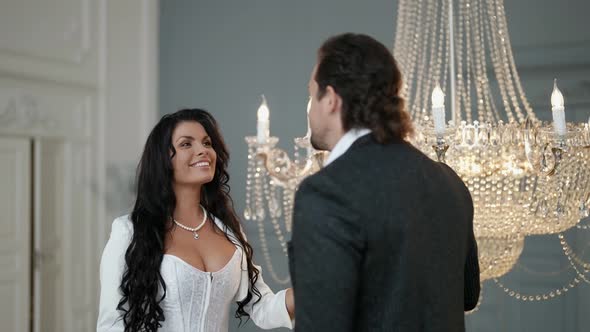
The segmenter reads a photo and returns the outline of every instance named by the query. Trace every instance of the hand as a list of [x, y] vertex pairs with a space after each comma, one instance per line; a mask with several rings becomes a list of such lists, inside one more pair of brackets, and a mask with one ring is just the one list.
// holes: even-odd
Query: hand
[[287, 290], [286, 288], [285, 304], [289, 315], [291, 319], [294, 319], [295, 311], [295, 305], [294, 300], [293, 289], [292, 288], [288, 288]]

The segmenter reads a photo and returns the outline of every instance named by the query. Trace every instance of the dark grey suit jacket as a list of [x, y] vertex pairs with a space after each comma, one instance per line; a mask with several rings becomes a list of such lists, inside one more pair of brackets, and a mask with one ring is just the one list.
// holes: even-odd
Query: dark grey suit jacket
[[308, 332], [349, 331], [465, 331], [464, 311], [474, 308], [478, 299], [480, 286], [477, 247], [473, 232], [473, 203], [467, 188], [453, 170], [444, 164], [433, 161], [407, 142], [399, 141], [383, 145], [377, 143], [370, 134], [357, 140], [345, 154], [301, 183], [295, 199], [292, 239], [289, 245], [289, 265], [294, 288], [296, 313], [295, 330]]

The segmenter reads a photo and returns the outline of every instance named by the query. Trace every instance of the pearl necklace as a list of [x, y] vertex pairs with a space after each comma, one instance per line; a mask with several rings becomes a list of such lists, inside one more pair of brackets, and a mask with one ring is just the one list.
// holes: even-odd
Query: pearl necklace
[[199, 239], [199, 236], [197, 232], [198, 231], [204, 226], [207, 220], [207, 214], [205, 209], [201, 204], [200, 206], [203, 212], [203, 219], [201, 223], [196, 227], [192, 228], [186, 226], [174, 219], [173, 220], [174, 223], [181, 228], [194, 234], [193, 236], [195, 240]]

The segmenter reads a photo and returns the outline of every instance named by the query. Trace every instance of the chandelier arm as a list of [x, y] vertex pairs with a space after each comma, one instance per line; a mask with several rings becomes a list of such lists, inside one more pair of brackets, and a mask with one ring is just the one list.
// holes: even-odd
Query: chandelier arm
[[293, 163], [291, 161], [288, 157], [285, 161], [286, 165], [284, 166], [285, 170], [281, 172], [282, 171], [276, 171], [275, 165], [273, 163], [273, 158], [269, 158], [269, 152], [275, 152], [284, 153], [284, 151], [278, 148], [274, 148], [269, 150], [262, 150], [257, 152], [257, 156], [262, 159], [264, 167], [270, 176], [275, 179], [281, 182], [288, 182], [293, 176], [295, 172]]
[[[314, 151], [311, 156], [308, 157], [303, 165], [299, 165], [288, 157], [286, 151], [276, 148], [270, 149], [262, 149], [257, 152], [257, 157], [261, 160], [265, 170], [266, 170], [270, 177], [277, 181], [277, 183], [283, 187], [295, 187], [301, 179], [313, 173], [321, 168], [326, 157], [327, 153], [324, 151]], [[282, 165], [277, 165], [277, 155], [281, 156], [280, 161]]]

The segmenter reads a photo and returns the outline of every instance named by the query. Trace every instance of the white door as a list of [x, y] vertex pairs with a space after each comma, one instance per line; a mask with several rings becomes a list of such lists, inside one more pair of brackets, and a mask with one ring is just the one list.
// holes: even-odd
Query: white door
[[0, 331], [67, 332], [90, 331], [95, 330], [98, 307], [99, 282], [98, 277], [100, 256], [106, 242], [113, 217], [121, 212], [108, 205], [109, 198], [121, 193], [107, 185], [107, 169], [133, 169], [138, 155], [157, 114], [157, 38], [158, 0], [103, 1], [81, 0], [0, 0], [0, 138], [3, 142], [0, 148]]
[[31, 292], [30, 294], [31, 272], [30, 260], [31, 244], [31, 142], [26, 139], [0, 137], [0, 172], [3, 176], [0, 186], [0, 320], [3, 331], [29, 331], [31, 319], [30, 314]]

